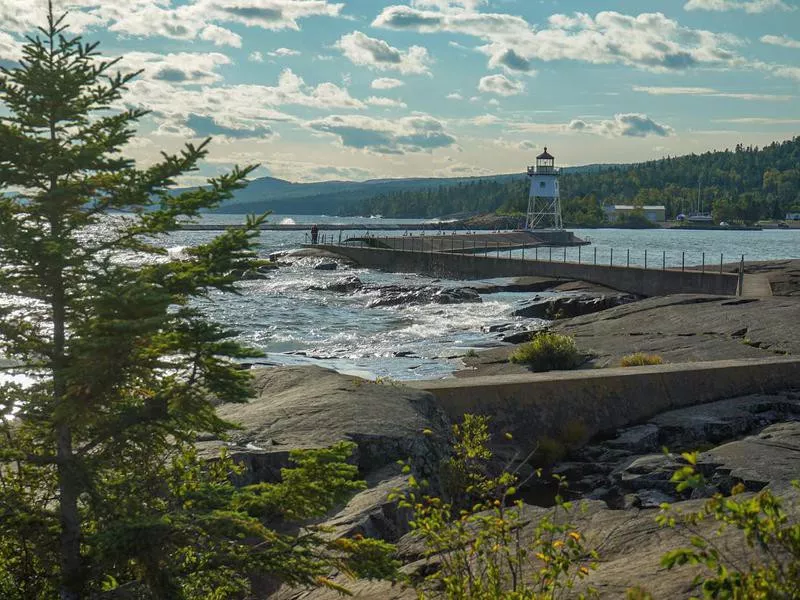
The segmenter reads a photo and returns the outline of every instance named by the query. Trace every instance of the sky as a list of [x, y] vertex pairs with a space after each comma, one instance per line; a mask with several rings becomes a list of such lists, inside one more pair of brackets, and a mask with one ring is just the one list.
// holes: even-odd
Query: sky
[[[210, 154], [200, 171], [181, 181], [191, 184], [240, 164], [261, 164], [255, 174], [297, 181], [352, 180], [399, 177], [455, 177], [522, 172], [546, 145], [559, 166], [632, 162], [745, 145], [763, 145], [800, 134], [800, 0], [54, 0], [57, 10], [67, 10], [71, 30], [99, 43], [104, 56], [121, 56], [120, 70], [144, 70], [124, 94], [123, 104], [153, 111], [140, 123], [139, 135], [126, 150], [143, 167], [159, 159], [160, 151], [176, 152], [184, 142], [213, 136]], [[0, 0], [0, 65], [14, 66], [24, 35], [43, 22], [45, 0]]]

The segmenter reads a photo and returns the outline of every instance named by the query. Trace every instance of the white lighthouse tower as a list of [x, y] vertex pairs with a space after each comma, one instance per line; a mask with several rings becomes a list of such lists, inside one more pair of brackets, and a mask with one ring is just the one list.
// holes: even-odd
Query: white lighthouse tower
[[529, 200], [526, 223], [526, 229], [550, 229], [563, 230], [563, 225], [561, 211], [559, 187], [559, 169], [554, 166], [554, 157], [550, 155], [545, 147], [543, 153], [536, 157], [536, 165], [528, 167], [527, 173], [531, 181]]

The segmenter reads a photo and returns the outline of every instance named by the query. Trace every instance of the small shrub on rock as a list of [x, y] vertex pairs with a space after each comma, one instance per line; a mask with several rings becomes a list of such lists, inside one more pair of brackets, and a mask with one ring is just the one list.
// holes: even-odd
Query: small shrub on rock
[[529, 366], [533, 371], [540, 372], [555, 370], [568, 370], [576, 368], [581, 362], [582, 357], [577, 348], [574, 339], [570, 336], [554, 333], [544, 332], [536, 335], [532, 341], [522, 345], [510, 356], [511, 362], [525, 364]]
[[[693, 581], [693, 585], [699, 585], [704, 598], [719, 598], [764, 600], [800, 598], [800, 524], [796, 520], [792, 506], [767, 488], [755, 494], [745, 494], [745, 486], [741, 483], [733, 487], [729, 498], [718, 493], [708, 499], [699, 511], [685, 513], [664, 504], [656, 520], [661, 527], [681, 528], [686, 532], [691, 546], [671, 551], [662, 556], [661, 564], [668, 569], [689, 565], [704, 567], [704, 571], [699, 571]], [[698, 452], [682, 453], [686, 465], [674, 473], [672, 479], [678, 491], [703, 488], [707, 483], [697, 466]], [[720, 547], [717, 538], [724, 530], [738, 529], [742, 534], [743, 542], [752, 552], [752, 559], [746, 564], [731, 559]], [[719, 524], [716, 534], [706, 535], [698, 534], [698, 523], [711, 518]], [[792, 486], [800, 489], [800, 482], [792, 481]]]
[[663, 360], [661, 356], [654, 354], [648, 354], [640, 352], [624, 356], [621, 361], [621, 367], [628, 367], [637, 366], [656, 365], [663, 364]]
[[[490, 436], [487, 416], [465, 415], [464, 423], [454, 427], [454, 455], [450, 462], [451, 473], [458, 473], [470, 502], [462, 508], [439, 497], [426, 494], [426, 482], [418, 482], [410, 473], [410, 465], [404, 465], [404, 472], [409, 474], [408, 491], [394, 495], [400, 507], [412, 511], [413, 519], [410, 524], [415, 536], [424, 543], [424, 556], [431, 561], [408, 580], [421, 599], [454, 600], [555, 600], [562, 598], [598, 598], [593, 587], [581, 593], [573, 588], [596, 567], [597, 555], [571, 521], [579, 508], [561, 497], [567, 481], [554, 475], [559, 490], [554, 507], [543, 515], [530, 512], [516, 495], [520, 482], [517, 470], [512, 470], [510, 462], [496, 477], [488, 471], [492, 453], [488, 446]], [[542, 475], [538, 469], [533, 476]]]

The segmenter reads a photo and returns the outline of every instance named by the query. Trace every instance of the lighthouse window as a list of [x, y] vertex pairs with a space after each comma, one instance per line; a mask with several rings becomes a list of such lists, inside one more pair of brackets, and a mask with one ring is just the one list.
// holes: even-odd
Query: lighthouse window
[[545, 188], [546, 186], [546, 182], [542, 181], [541, 183], [540, 181], [540, 188]]

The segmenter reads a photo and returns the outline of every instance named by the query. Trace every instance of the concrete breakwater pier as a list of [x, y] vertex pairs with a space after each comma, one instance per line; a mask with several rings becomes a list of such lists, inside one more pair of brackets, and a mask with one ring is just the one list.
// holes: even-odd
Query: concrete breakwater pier
[[[605, 286], [613, 289], [646, 297], [685, 293], [727, 295], [731, 296], [746, 293], [749, 281], [736, 274], [693, 269], [660, 269], [549, 260], [550, 252], [541, 252], [542, 260], [538, 259], [537, 252], [512, 256], [511, 251], [521, 248], [512, 242], [505, 246], [488, 244], [470, 247], [466, 240], [462, 241], [459, 236], [442, 236], [438, 246], [422, 249], [409, 241], [397, 248], [397, 238], [345, 241], [341, 243], [328, 243], [310, 246], [333, 253], [362, 266], [393, 272], [415, 272], [433, 276], [461, 279], [480, 279], [500, 277], [519, 277], [530, 276], [583, 281]], [[534, 244], [535, 249], [542, 244]]]

